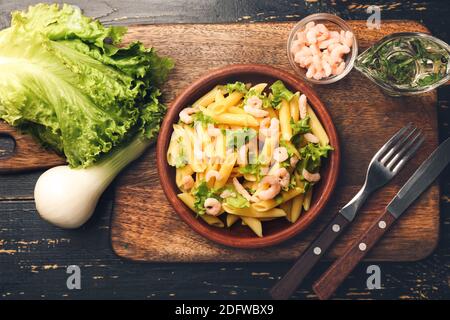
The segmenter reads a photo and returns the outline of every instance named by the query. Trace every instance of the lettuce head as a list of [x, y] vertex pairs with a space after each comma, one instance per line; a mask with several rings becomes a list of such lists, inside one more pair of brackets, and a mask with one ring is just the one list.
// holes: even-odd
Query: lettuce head
[[145, 48], [142, 43], [134, 42], [124, 47], [118, 46], [127, 29], [123, 27], [105, 27], [99, 22], [84, 16], [78, 6], [38, 4], [29, 8], [27, 12], [16, 11], [12, 13], [11, 27], [0, 31], [0, 118], [24, 131], [32, 134], [43, 144], [63, 153], [71, 167], [86, 167], [94, 163], [120, 145], [125, 144], [138, 134], [153, 140], [158, 131], [160, 122], [165, 112], [165, 106], [158, 100], [160, 96], [159, 88], [166, 79], [169, 72], [174, 66], [170, 59], [158, 56], [153, 48]]

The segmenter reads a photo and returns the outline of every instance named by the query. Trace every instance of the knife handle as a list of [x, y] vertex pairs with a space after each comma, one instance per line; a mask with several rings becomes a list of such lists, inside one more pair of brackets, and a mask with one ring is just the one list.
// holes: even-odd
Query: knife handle
[[332, 244], [343, 231], [350, 222], [345, 217], [340, 214], [338, 214], [312, 243], [300, 257], [293, 266], [287, 273], [270, 291], [271, 298], [278, 300], [284, 300], [289, 298], [294, 293], [296, 289]]
[[334, 262], [326, 272], [314, 283], [313, 288], [319, 299], [324, 300], [329, 298], [357, 265], [366, 255], [376, 243], [385, 233], [395, 221], [395, 217], [390, 212], [385, 211], [383, 215], [356, 241], [352, 244], [340, 258]]

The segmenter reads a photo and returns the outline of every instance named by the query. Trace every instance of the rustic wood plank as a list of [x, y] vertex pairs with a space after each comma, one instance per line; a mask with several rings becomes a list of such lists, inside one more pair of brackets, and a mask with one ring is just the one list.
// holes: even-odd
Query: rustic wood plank
[[[153, 264], [134, 263], [119, 258], [110, 250], [109, 201], [102, 201], [93, 219], [81, 229], [69, 231], [50, 226], [39, 218], [31, 201], [9, 201], [1, 203], [0, 222], [0, 299], [92, 299], [111, 298], [134, 299], [198, 299], [203, 298], [224, 299], [267, 298], [267, 290], [290, 268], [290, 263], [235, 263]], [[382, 273], [383, 289], [367, 291], [365, 282], [367, 278], [366, 269], [370, 264], [364, 263], [356, 269], [337, 292], [336, 299], [350, 299], [361, 298], [366, 299], [421, 298], [438, 299], [448, 297], [450, 293], [447, 283], [449, 257], [448, 251], [439, 250], [427, 260], [415, 263], [379, 263]], [[66, 267], [73, 264], [80, 266], [82, 277], [82, 290], [67, 290], [65, 283], [67, 278]], [[312, 299], [311, 284], [329, 265], [324, 263], [319, 265], [308, 280], [296, 292], [293, 298], [300, 299]], [[442, 241], [450, 241], [449, 225], [443, 232]]]
[[[274, 284], [275, 279], [287, 271], [290, 263], [226, 264], [191, 264], [187, 265], [159, 264], [138, 264], [112, 257], [108, 237], [94, 228], [70, 235], [71, 246], [63, 245], [46, 250], [42, 248], [21, 251], [14, 256], [0, 254], [0, 299], [15, 298], [40, 299], [42, 294], [49, 298], [170, 298], [213, 298], [232, 299], [261, 297], [261, 292]], [[137, 15], [149, 17], [138, 22], [148, 23], [195, 22], [241, 22], [297, 20], [311, 13], [327, 11], [336, 13], [346, 19], [367, 19], [366, 7], [375, 1], [368, 0], [322, 2], [318, 1], [243, 1], [237, 0], [223, 1], [237, 9], [225, 11], [217, 10], [215, 15], [191, 14], [198, 9], [194, 6], [173, 6], [174, 1], [149, 0], [129, 1], [99, 1], [72, 0], [89, 14], [104, 16], [103, 21], [110, 23], [108, 16], [112, 7], [118, 17], [131, 17], [130, 10], [136, 14], [135, 2], [141, 6]], [[440, 245], [433, 255], [423, 261], [412, 263], [381, 263], [383, 290], [367, 290], [365, 284], [367, 264], [362, 264], [343, 285], [337, 293], [338, 299], [448, 299], [450, 295], [449, 288], [450, 246], [450, 169], [442, 177], [442, 192], [441, 203], [442, 213]], [[0, 241], [10, 241], [27, 236], [30, 242], [43, 238], [53, 239], [61, 236], [60, 231], [46, 224], [41, 224], [31, 202], [0, 202], [0, 229], [10, 231], [0, 235]], [[449, 42], [447, 22], [450, 8], [445, 1], [376, 1], [376, 4], [383, 5], [382, 19], [408, 19], [421, 20], [437, 36]], [[83, 284], [83, 291], [70, 292], [64, 289], [65, 273], [61, 268], [43, 270], [39, 273], [32, 273], [29, 266], [53, 263], [64, 264], [72, 263], [74, 255], [82, 265], [82, 272], [89, 272], [91, 276]], [[21, 189], [20, 196], [32, 197], [32, 192], [38, 173], [21, 174], [18, 182], [12, 177], [0, 176], [0, 198], [10, 199]], [[450, 90], [440, 89], [440, 100], [445, 101], [439, 109], [439, 129], [441, 141], [450, 135], [449, 110]], [[9, 25], [9, 12], [14, 9], [23, 8], [32, 1], [0, 1], [0, 28]], [[311, 281], [299, 289], [294, 297], [298, 299], [311, 299]], [[205, 1], [203, 9], [213, 11], [218, 1]], [[21, 230], [24, 223], [31, 225], [40, 225], [33, 232]], [[2, 219], [7, 212], [24, 220]], [[326, 268], [324, 263], [311, 278], [316, 277]], [[84, 251], [94, 244], [98, 244], [98, 250]], [[126, 24], [133, 19], [119, 19], [118, 24]], [[20, 244], [12, 243], [10, 248], [16, 249]], [[12, 269], [3, 277], [3, 271]], [[109, 216], [109, 212], [96, 212]], [[170, 15], [167, 8], [174, 8]], [[22, 261], [18, 269], [16, 261]], [[67, 237], [67, 233], [63, 230], [62, 235]]]
[[[314, 88], [331, 114], [341, 140], [342, 163], [338, 185], [330, 205], [311, 228], [293, 240], [272, 248], [252, 250], [229, 249], [206, 240], [189, 229], [173, 211], [161, 190], [151, 151], [127, 170], [118, 180], [117, 196], [112, 223], [112, 244], [116, 253], [125, 258], [143, 261], [170, 262], [255, 261], [292, 260], [302, 252], [317, 233], [345, 203], [349, 201], [363, 182], [367, 166], [372, 156], [391, 134], [409, 122], [415, 123], [424, 130], [427, 143], [395, 180], [371, 198], [349, 230], [328, 254], [328, 258], [335, 258], [371, 223], [372, 217], [382, 210], [406, 179], [437, 145], [436, 93], [429, 93], [418, 97], [398, 99], [388, 97], [355, 70], [347, 78], [335, 84]], [[212, 68], [232, 63], [246, 63], [259, 62], [290, 70], [285, 53], [285, 42], [293, 23], [264, 23], [266, 24], [162, 25], [130, 27], [124, 42], [139, 39], [148, 45], [155, 45], [163, 55], [171, 55], [175, 60], [177, 66], [163, 89], [165, 101], [170, 102], [189, 83]], [[417, 260], [428, 256], [437, 244], [439, 224], [439, 192], [436, 184], [388, 234], [370, 254], [369, 259], [404, 261]], [[409, 21], [385, 21], [380, 31], [367, 31], [365, 21], [349, 21], [356, 34], [361, 51], [385, 35], [397, 31], [428, 31], [420, 23]], [[271, 38], [270, 43], [260, 40], [261, 33]]]

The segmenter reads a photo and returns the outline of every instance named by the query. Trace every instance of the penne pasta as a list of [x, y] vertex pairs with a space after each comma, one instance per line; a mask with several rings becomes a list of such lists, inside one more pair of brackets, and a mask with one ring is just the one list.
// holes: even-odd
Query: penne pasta
[[294, 223], [297, 221], [301, 214], [302, 210], [303, 198], [304, 200], [304, 194], [301, 194], [293, 198], [292, 203], [292, 205], [290, 213], [290, 222]]
[[302, 193], [303, 193], [303, 189], [298, 187], [291, 189], [288, 191], [282, 191], [277, 199], [266, 200], [258, 202], [252, 204], [252, 206], [256, 211], [260, 211], [260, 212], [269, 210], [289, 200]]
[[320, 145], [324, 146], [329, 144], [329, 139], [327, 134], [319, 120], [315, 114], [312, 108], [311, 108], [308, 103], [307, 108], [307, 112], [310, 117], [310, 121], [311, 131], [313, 134], [317, 136], [320, 142]]
[[259, 124], [257, 120], [252, 116], [248, 114], [227, 113], [223, 113], [221, 114], [217, 114], [212, 116], [213, 120], [217, 123], [219, 124], [236, 125], [243, 127], [255, 127], [259, 126]]
[[291, 217], [290, 219], [291, 214], [292, 200], [290, 200], [286, 202], [281, 204], [280, 207], [284, 212], [285, 210], [287, 220], [290, 221], [291, 221]]
[[176, 182], [177, 186], [181, 189], [183, 188], [183, 184], [182, 181], [185, 176], [191, 176], [194, 172], [189, 164], [185, 166], [180, 168], [176, 168]]
[[263, 235], [262, 230], [262, 226], [261, 221], [255, 218], [248, 217], [244, 217], [242, 216], [241, 218], [244, 223], [259, 237], [262, 237]]
[[179, 199], [181, 199], [189, 208], [195, 212], [196, 212], [194, 204], [195, 200], [194, 196], [193, 196], [189, 193], [184, 193], [186, 192], [177, 195]]
[[295, 122], [299, 120], [299, 106], [298, 101], [300, 93], [298, 92], [296, 92], [294, 96], [290, 101], [289, 103], [290, 107], [290, 113], [292, 120], [296, 121]]
[[281, 107], [279, 110], [279, 116], [281, 132], [282, 139], [288, 141], [292, 138], [292, 129], [290, 123], [291, 118], [290, 111], [290, 107], [289, 102], [283, 99], [281, 103]]
[[226, 221], [227, 227], [231, 227], [235, 222], [239, 220], [239, 216], [230, 214], [227, 214]]
[[286, 211], [282, 209], [278, 208], [273, 208], [269, 210], [265, 211], [258, 211], [256, 210], [251, 206], [247, 208], [235, 208], [225, 203], [223, 205], [224, 210], [228, 213], [234, 215], [250, 217], [257, 218], [271, 218], [282, 217], [286, 216]]
[[203, 106], [201, 107], [206, 107], [212, 103], [213, 103], [216, 97], [216, 95], [217, 91], [221, 91], [223, 90], [223, 86], [216, 86], [209, 92], [197, 100], [192, 106], [194, 107], [198, 107]]
[[201, 215], [198, 216], [204, 220], [204, 221], [210, 225], [217, 227], [223, 228], [224, 227], [224, 223], [218, 217], [205, 214]]
[[227, 112], [237, 114], [246, 114], [246, 112], [242, 108], [234, 106], [230, 106], [232, 107], [227, 108]]
[[306, 193], [304, 198], [303, 205], [304, 210], [307, 211], [309, 210], [311, 202], [313, 190], [312, 186]]
[[222, 188], [226, 184], [235, 164], [237, 159], [237, 154], [235, 153], [230, 153], [226, 158], [219, 171], [219, 173], [220, 179], [216, 180], [214, 184], [214, 189], [218, 189]]

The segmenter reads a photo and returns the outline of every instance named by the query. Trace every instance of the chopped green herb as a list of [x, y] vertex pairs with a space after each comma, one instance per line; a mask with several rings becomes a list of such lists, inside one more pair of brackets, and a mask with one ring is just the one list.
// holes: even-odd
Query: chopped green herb
[[206, 208], [205, 210], [204, 204], [206, 199], [209, 198], [214, 198], [218, 199], [218, 197], [213, 189], [209, 189], [205, 181], [202, 181], [198, 186], [193, 189], [192, 193], [195, 199], [194, 204], [197, 214], [201, 215], [205, 214]]
[[205, 126], [205, 125], [210, 124], [214, 124], [215, 122], [212, 117], [209, 116], [204, 114], [204, 113], [200, 111], [193, 114], [194, 123], [200, 123]]
[[281, 80], [277, 80], [269, 87], [272, 91], [272, 107], [279, 110], [280, 106], [281, 100], [284, 99], [287, 101], [289, 101], [293, 98], [294, 94], [286, 88], [284, 84]]
[[291, 118], [290, 124], [292, 131], [293, 136], [297, 135], [298, 134], [304, 134], [312, 131], [309, 123], [310, 119], [310, 116], [306, 116], [305, 118], [300, 120], [296, 122], [292, 119]]
[[246, 94], [248, 90], [246, 85], [244, 83], [237, 81], [238, 82], [226, 84], [225, 86], [225, 90], [230, 94], [235, 91], [240, 92], [244, 94]]
[[261, 172], [261, 164], [257, 163], [255, 164], [248, 164], [243, 167], [241, 167], [239, 168], [239, 172], [243, 174], [250, 174], [255, 176], [258, 181], [260, 180]]

